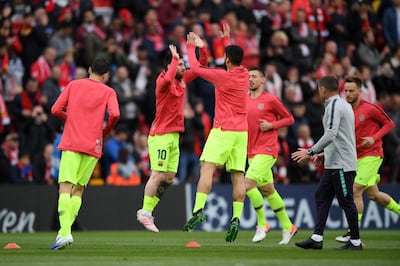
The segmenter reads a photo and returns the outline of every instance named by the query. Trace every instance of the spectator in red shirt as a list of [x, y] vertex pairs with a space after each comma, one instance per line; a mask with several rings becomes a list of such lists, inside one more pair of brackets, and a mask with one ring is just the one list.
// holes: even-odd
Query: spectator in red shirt
[[246, 67], [257, 66], [259, 65], [260, 52], [259, 48], [259, 44], [256, 37], [257, 32], [257, 28], [255, 24], [249, 24], [247, 29], [246, 32], [245, 38], [246, 46], [244, 50], [244, 56], [243, 60], [242, 65]]
[[15, 166], [18, 162], [19, 146], [19, 135], [16, 133], [9, 133], [6, 137], [5, 141], [2, 144], [2, 148], [5, 154], [5, 156], [8, 160], [11, 166]]
[[314, 56], [319, 57], [323, 52], [324, 43], [328, 39], [329, 35], [329, 30], [331, 19], [328, 13], [324, 9], [321, 3], [321, 0], [310, 0], [310, 9], [307, 13], [307, 20], [310, 27], [313, 31], [317, 39], [317, 44], [315, 47]]
[[12, 111], [14, 116], [18, 119], [17, 122], [17, 128], [23, 128], [25, 123], [27, 119], [31, 117], [31, 112], [32, 114], [33, 107], [40, 104], [40, 92], [38, 88], [38, 84], [37, 80], [33, 78], [29, 78], [26, 82], [24, 90], [19, 94], [17, 94], [14, 100], [14, 107]]
[[73, 50], [69, 50], [67, 51], [66, 51], [63, 57], [63, 59], [59, 66], [61, 70], [61, 74], [59, 78], [59, 85], [62, 91], [68, 83], [72, 80], [76, 78], [76, 67], [74, 59], [74, 52]]
[[37, 80], [38, 81], [39, 89], [40, 89], [46, 79], [51, 76], [51, 68], [55, 63], [55, 61], [57, 53], [56, 49], [52, 47], [47, 47], [44, 51], [42, 55], [31, 65], [30, 72], [31, 77]]

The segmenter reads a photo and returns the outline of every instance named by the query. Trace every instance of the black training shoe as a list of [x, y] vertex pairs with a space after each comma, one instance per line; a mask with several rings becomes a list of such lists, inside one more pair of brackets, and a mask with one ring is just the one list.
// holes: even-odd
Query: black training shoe
[[237, 236], [240, 224], [239, 218], [236, 217], [232, 219], [231, 222], [230, 226], [225, 236], [225, 240], [228, 242], [234, 242]]
[[196, 211], [187, 223], [184, 225], [183, 230], [184, 231], [188, 232], [193, 230], [196, 226], [202, 222], [206, 221], [206, 215], [204, 214], [202, 209]]
[[306, 249], [322, 249], [323, 245], [323, 241], [318, 242], [313, 240], [313, 239], [310, 238], [306, 240], [301, 242], [296, 242], [295, 245], [301, 248]]
[[336, 249], [339, 250], [361, 250], [363, 249], [362, 244], [361, 244], [357, 246], [354, 245], [350, 242], [352, 241], [348, 241], [346, 244]]

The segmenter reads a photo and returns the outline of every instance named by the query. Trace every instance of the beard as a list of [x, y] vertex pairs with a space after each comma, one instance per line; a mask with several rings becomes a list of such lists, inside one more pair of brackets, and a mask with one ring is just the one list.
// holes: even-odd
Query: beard
[[356, 99], [347, 99], [346, 97], [346, 101], [350, 104], [352, 105], [353, 104], [356, 102]]
[[175, 79], [180, 80], [183, 78], [184, 74], [184, 72], [180, 73], [176, 73], [175, 78]]

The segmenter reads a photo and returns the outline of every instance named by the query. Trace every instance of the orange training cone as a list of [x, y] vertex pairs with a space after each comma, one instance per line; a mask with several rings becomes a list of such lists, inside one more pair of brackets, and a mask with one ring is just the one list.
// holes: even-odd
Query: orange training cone
[[201, 246], [198, 242], [192, 241], [190, 242], [189, 242], [185, 245], [186, 247], [197, 248], [201, 247]]
[[4, 249], [20, 249], [20, 246], [18, 244], [14, 243], [8, 243], [5, 247], [4, 245]]

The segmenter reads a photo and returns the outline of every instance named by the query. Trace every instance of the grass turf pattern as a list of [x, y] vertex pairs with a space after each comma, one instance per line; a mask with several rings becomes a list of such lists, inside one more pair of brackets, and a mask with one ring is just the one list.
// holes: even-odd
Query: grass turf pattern
[[[54, 241], [56, 232], [23, 233], [19, 234], [0, 234], [0, 265], [14, 266], [18, 265], [54, 265], [59, 266], [68, 265], [81, 266], [148, 265], [171, 265], [176, 266], [187, 265], [191, 266], [198, 265], [232, 265], [236, 266], [259, 265], [279, 265], [283, 266], [298, 265], [333, 265], [337, 266], [342, 265], [350, 266], [355, 265], [400, 265], [400, 230], [361, 230], [362, 241], [367, 245], [363, 251], [340, 251], [334, 249], [342, 244], [335, 241], [334, 238], [345, 231], [326, 231], [324, 237], [324, 245], [323, 250], [304, 250], [294, 246], [295, 242], [304, 240], [310, 236], [312, 232], [308, 230], [299, 230], [298, 234], [292, 238], [291, 242], [285, 246], [279, 246], [278, 243], [281, 239], [281, 230], [272, 230], [263, 242], [254, 244], [250, 241], [255, 231], [240, 230], [236, 241], [232, 243], [225, 242], [224, 238], [225, 232], [209, 232], [195, 231], [190, 233], [178, 231], [163, 231], [155, 233], [144, 231], [99, 231], [73, 232], [74, 245], [63, 250], [50, 251], [49, 248]], [[200, 248], [185, 247], [186, 242], [195, 241], [201, 244]], [[8, 243], [16, 243], [22, 248], [18, 249], [2, 249]]]

